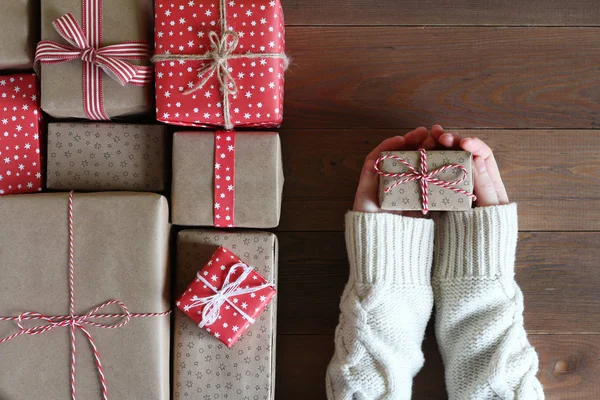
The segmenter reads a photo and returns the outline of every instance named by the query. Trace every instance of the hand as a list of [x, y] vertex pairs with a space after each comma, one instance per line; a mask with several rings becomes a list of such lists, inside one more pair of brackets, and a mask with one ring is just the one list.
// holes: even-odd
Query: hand
[[[396, 136], [385, 140], [374, 149], [367, 157], [363, 166], [354, 202], [353, 211], [375, 213], [384, 211], [379, 208], [378, 198], [377, 193], [378, 193], [379, 177], [374, 168], [375, 161], [379, 157], [381, 152], [386, 151], [413, 150], [426, 146], [431, 147], [436, 145], [435, 139], [428, 135], [428, 130], [424, 127], [420, 127], [402, 136]], [[419, 211], [389, 211], [390, 213], [413, 217], [426, 217]]]
[[460, 149], [471, 152], [473, 156], [474, 193], [477, 197], [476, 205], [481, 207], [486, 206], [500, 205], [509, 203], [507, 193], [501, 178], [499, 170], [492, 151], [483, 141], [477, 138], [466, 138], [462, 139], [456, 134], [445, 132], [443, 128], [439, 125], [434, 125], [431, 130], [431, 136], [435, 142], [433, 145], [430, 140], [424, 144], [423, 148], [427, 149], [442, 148], [449, 148]]

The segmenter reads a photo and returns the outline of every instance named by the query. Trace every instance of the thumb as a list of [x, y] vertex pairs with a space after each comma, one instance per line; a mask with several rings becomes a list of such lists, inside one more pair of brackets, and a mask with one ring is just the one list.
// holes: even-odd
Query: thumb
[[499, 201], [494, 183], [488, 173], [485, 161], [483, 157], [477, 156], [474, 159], [474, 193], [477, 197], [477, 206], [482, 207], [487, 206], [498, 205]]

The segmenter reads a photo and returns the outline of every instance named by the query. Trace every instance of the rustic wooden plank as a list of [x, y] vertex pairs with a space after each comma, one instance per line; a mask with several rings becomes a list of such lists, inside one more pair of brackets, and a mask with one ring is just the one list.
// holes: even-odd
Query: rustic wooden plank
[[468, 128], [594, 128], [600, 126], [600, 83], [598, 79], [598, 66], [600, 62], [600, 41], [597, 28], [556, 28], [438, 27], [429, 28], [415, 27], [289, 27], [286, 36], [287, 50], [294, 60], [286, 76], [286, 98], [284, 128], [410, 128], [423, 124], [440, 123], [444, 125]]
[[[525, 321], [530, 334], [552, 333], [577, 333], [600, 334], [600, 291], [600, 271], [597, 261], [600, 257], [600, 232], [577, 233], [573, 232], [540, 232], [536, 233], [521, 233], [517, 254], [516, 278], [524, 294], [525, 302]], [[284, 334], [328, 334], [333, 332], [338, 320], [340, 295], [348, 277], [348, 271], [343, 234], [339, 232], [282, 232], [278, 234], [280, 242], [279, 284], [279, 331]]]
[[[530, 231], [557, 230], [565, 231], [586, 230], [600, 230], [600, 131], [576, 130], [460, 130], [460, 135], [480, 137], [494, 149], [511, 200], [519, 204], [520, 229]], [[343, 225], [343, 214], [351, 207], [364, 157], [383, 139], [407, 131], [389, 130], [285, 130], [281, 132], [286, 178], [282, 220], [279, 230], [341, 230]]]
[[[600, 371], [600, 335], [529, 335], [529, 339], [537, 351], [540, 359], [540, 366], [538, 377], [544, 387], [546, 399], [563, 399], [596, 400], [600, 394], [600, 381], [596, 378]], [[280, 335], [278, 339], [278, 355], [276, 397], [288, 400], [325, 400], [325, 373], [327, 365], [333, 353], [333, 335]], [[439, 400], [447, 398], [445, 390], [443, 366], [433, 334], [428, 334], [423, 344], [423, 349], [425, 356], [425, 365], [415, 378], [413, 386], [413, 398], [427, 400]]]
[[287, 24], [292, 25], [551, 25], [562, 26], [599, 25], [600, 4], [593, 0], [583, 0], [566, 2], [559, 0], [541, 0], [515, 1], [492, 0], [474, 2], [467, 0], [410, 0], [406, 1], [384, 0], [377, 1], [357, 0], [324, 1], [320, 0], [282, 0]]

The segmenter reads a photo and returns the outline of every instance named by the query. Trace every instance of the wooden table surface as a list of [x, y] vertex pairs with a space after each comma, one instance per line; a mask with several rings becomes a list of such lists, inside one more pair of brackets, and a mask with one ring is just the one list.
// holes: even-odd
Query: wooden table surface
[[[348, 274], [343, 233], [343, 215], [350, 207], [364, 156], [383, 139], [418, 126], [439, 123], [449, 130], [483, 138], [495, 151], [510, 198], [519, 204], [520, 233], [516, 277], [525, 295], [525, 326], [540, 358], [539, 378], [545, 388], [547, 399], [600, 399], [600, 150], [600, 2], [593, 0], [564, 1], [560, 0], [486, 1], [456, 0], [282, 0], [287, 23], [286, 44], [293, 61], [286, 77], [285, 118], [281, 131], [286, 179], [281, 226], [277, 230], [281, 245], [280, 257], [277, 400], [325, 400], [324, 374], [333, 350], [333, 333], [337, 322], [339, 299]], [[431, 325], [424, 344], [426, 364], [415, 380], [413, 399], [446, 399], [442, 365]]]

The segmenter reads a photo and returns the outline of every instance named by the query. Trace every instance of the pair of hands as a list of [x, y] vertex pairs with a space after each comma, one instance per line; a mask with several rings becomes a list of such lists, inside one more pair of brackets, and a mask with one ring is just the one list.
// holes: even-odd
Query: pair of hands
[[[498, 167], [491, 149], [484, 142], [477, 138], [466, 138], [462, 139], [456, 134], [448, 133], [439, 125], [434, 125], [429, 133], [425, 127], [420, 127], [402, 136], [393, 137], [385, 140], [374, 149], [367, 157], [363, 166], [354, 203], [353, 211], [364, 212], [382, 212], [378, 205], [377, 194], [379, 181], [379, 177], [374, 168], [374, 163], [382, 151], [416, 150], [422, 148], [427, 150], [446, 149], [460, 149], [473, 153], [474, 193], [477, 197], [476, 205], [480, 207], [505, 204], [509, 202], [507, 194], [499, 172]], [[413, 217], [423, 217], [422, 212], [412, 211], [390, 211], [391, 213]]]

